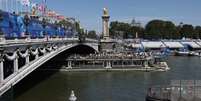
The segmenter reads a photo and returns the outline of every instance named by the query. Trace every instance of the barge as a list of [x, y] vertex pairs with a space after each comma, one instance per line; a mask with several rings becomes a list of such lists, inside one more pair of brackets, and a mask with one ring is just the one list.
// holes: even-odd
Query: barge
[[162, 61], [161, 60], [161, 59], [156, 58], [148, 53], [144, 53], [144, 55], [135, 53], [123, 54], [111, 53], [113, 54], [92, 54], [88, 56], [82, 56], [76, 55], [72, 56], [67, 59], [66, 58], [67, 65], [65, 69], [68, 71], [93, 71], [97, 70], [102, 71], [165, 71], [169, 70], [169, 68], [166, 62]]

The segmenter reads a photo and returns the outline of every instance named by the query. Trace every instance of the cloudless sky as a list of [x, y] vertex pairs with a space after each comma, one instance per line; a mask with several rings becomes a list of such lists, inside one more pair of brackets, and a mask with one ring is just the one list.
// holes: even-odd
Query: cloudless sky
[[[157, 19], [170, 20], [174, 22], [176, 23], [174, 24], [179, 24], [179, 22], [196, 25], [201, 25], [201, 0], [46, 0], [47, 2], [48, 8], [57, 11], [57, 12], [66, 16], [73, 17], [80, 20], [82, 26], [90, 30], [93, 29], [98, 30], [96, 31], [101, 32], [101, 23], [102, 8], [106, 7], [110, 10], [109, 11], [111, 17], [110, 21], [114, 21], [117, 20], [122, 21], [129, 22], [134, 18], [138, 21], [139, 21], [144, 25], [149, 21], [153, 19]], [[37, 3], [38, 3], [42, 1], [43, 0], [30, 0]]]

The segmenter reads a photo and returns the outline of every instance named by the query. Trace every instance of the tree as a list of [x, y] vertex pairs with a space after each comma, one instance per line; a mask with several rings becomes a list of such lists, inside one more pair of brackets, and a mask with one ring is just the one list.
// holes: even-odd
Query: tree
[[144, 29], [140, 27], [135, 26], [131, 26], [131, 24], [122, 22], [114, 21], [115, 22], [111, 22], [110, 25], [110, 36], [113, 38], [119, 38], [117, 39], [121, 38], [125, 38], [123, 39], [130, 38], [135, 38], [135, 33], [138, 32], [141, 36], [142, 38], [144, 31]]
[[190, 38], [194, 38], [194, 27], [192, 25], [188, 24], [184, 24], [182, 27], [180, 33], [181, 31], [182, 37]]
[[176, 35], [175, 33], [178, 31], [176, 31], [177, 29], [175, 25], [170, 21], [157, 20], [153, 20], [149, 22], [148, 23], [145, 28], [145, 34], [146, 32], [145, 37], [145, 38], [152, 39], [170, 39], [175, 38], [175, 34]]
[[130, 28], [130, 32], [129, 33], [133, 34], [131, 35], [133, 39], [134, 38], [136, 37], [136, 33], [138, 33], [138, 38], [143, 38], [144, 36], [144, 28], [135, 26], [133, 26]]
[[164, 33], [162, 33], [163, 37], [163, 38], [168, 39], [176, 39], [180, 37], [176, 34], [178, 32], [176, 31], [177, 29], [175, 25], [175, 24], [170, 21], [165, 21], [164, 24], [164, 28], [162, 32]]
[[97, 36], [96, 31], [92, 30], [87, 33], [87, 38], [97, 39]]
[[145, 36], [146, 38], [151, 39], [157, 39], [161, 38], [161, 32], [163, 24], [163, 21], [161, 20], [153, 20], [149, 22], [148, 23], [145, 28], [146, 35]]
[[76, 21], [75, 24], [75, 30], [79, 33], [81, 33], [80, 23]]
[[195, 30], [196, 38], [201, 38], [201, 26], [196, 26], [194, 30]]
[[65, 27], [64, 26], [68, 27], [72, 27], [73, 25], [71, 22], [65, 19], [62, 20], [57, 23], [57, 25], [61, 26]]
[[130, 24], [122, 22], [114, 21], [110, 23], [110, 36], [113, 38], [135, 38], [135, 34], [136, 32], [138, 33], [140, 38], [152, 39], [156, 40], [161, 39], [180, 39], [184, 37], [189, 38], [201, 38], [201, 26], [196, 26], [194, 29], [194, 26], [190, 24], [184, 24], [181, 22], [177, 27], [173, 22], [169, 21], [157, 20], [152, 20], [146, 24], [145, 29], [141, 27], [135, 26], [133, 26]]
[[84, 30], [85, 29], [81, 28], [79, 34], [78, 32], [79, 42], [82, 43], [86, 40], [86, 33], [85, 35]]

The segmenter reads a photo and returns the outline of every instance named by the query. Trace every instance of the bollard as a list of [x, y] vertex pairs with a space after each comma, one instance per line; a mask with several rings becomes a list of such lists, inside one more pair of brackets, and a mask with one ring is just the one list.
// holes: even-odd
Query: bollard
[[75, 95], [73, 90], [72, 89], [71, 94], [69, 98], [69, 101], [76, 101], [77, 99], [77, 97]]

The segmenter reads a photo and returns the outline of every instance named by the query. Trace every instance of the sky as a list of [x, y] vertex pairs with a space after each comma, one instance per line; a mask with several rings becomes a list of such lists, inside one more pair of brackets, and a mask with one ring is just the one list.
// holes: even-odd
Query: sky
[[[176, 24], [180, 24], [178, 23], [182, 22], [186, 24], [201, 25], [201, 0], [46, 0], [48, 8], [49, 8], [59, 13], [69, 17], [74, 17], [80, 21], [83, 28], [90, 30], [95, 30], [99, 32], [101, 32], [102, 26], [102, 19], [101, 21], [102, 11], [104, 7], [105, 7], [109, 9], [109, 13], [111, 17], [109, 21], [114, 21], [118, 20], [119, 21], [130, 22], [134, 18], [138, 21], [142, 23], [143, 27], [148, 21], [155, 19], [169, 20], [174, 22]], [[30, 0], [33, 2], [40, 2], [43, 0]]]

